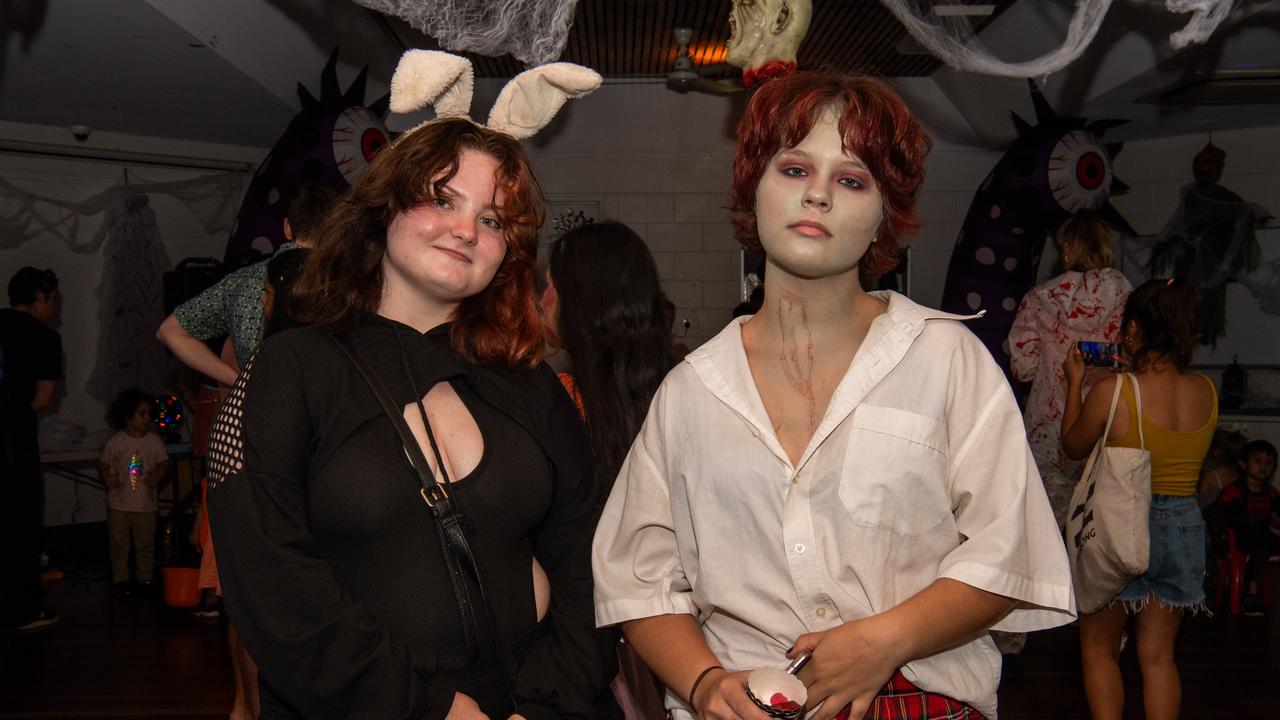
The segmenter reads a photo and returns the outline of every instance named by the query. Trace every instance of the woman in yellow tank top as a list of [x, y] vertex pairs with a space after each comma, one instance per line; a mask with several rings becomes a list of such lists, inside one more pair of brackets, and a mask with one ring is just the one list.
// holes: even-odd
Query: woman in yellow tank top
[[1078, 351], [1071, 352], [1063, 365], [1069, 382], [1062, 428], [1063, 451], [1072, 458], [1084, 458], [1104, 432], [1115, 382], [1122, 382], [1122, 396], [1107, 441], [1108, 446], [1145, 447], [1151, 454], [1152, 498], [1149, 515], [1150, 551], [1148, 570], [1125, 587], [1106, 609], [1080, 617], [1082, 661], [1086, 694], [1094, 719], [1120, 719], [1125, 699], [1118, 657], [1128, 613], [1136, 615], [1137, 653], [1143, 676], [1143, 699], [1146, 718], [1177, 718], [1181, 699], [1180, 679], [1174, 660], [1174, 644], [1184, 611], [1203, 608], [1204, 525], [1195, 497], [1200, 470], [1217, 422], [1217, 400], [1213, 382], [1188, 368], [1198, 338], [1195, 289], [1187, 282], [1171, 280], [1151, 280], [1130, 294], [1124, 313], [1122, 343], [1138, 388], [1124, 374], [1098, 382], [1082, 402], [1080, 393], [1085, 367]]

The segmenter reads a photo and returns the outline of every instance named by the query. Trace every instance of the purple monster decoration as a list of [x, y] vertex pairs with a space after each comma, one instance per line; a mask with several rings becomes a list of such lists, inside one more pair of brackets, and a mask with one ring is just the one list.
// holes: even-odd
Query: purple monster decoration
[[308, 185], [322, 185], [344, 191], [356, 180], [378, 151], [388, 143], [388, 132], [382, 120], [389, 108], [389, 94], [368, 106], [363, 105], [368, 67], [362, 69], [345, 93], [341, 92], [336, 73], [338, 50], [334, 49], [321, 75], [321, 95], [319, 101], [299, 82], [297, 90], [302, 109], [260, 165], [246, 193], [226, 248], [224, 262], [233, 267], [239, 265], [256, 250], [269, 255], [284, 242], [283, 223], [288, 209], [298, 189]]
[[1092, 210], [1121, 233], [1131, 237], [1137, 234], [1109, 202], [1109, 197], [1126, 193], [1127, 186], [1113, 176], [1112, 161], [1123, 144], [1104, 144], [1099, 137], [1108, 129], [1127, 121], [1103, 120], [1087, 123], [1084, 119], [1058, 117], [1033, 82], [1029, 83], [1038, 124], [1033, 127], [1015, 113], [1010, 114], [1020, 134], [982, 183], [970, 206], [951, 257], [941, 303], [943, 310], [966, 314], [985, 309], [985, 317], [968, 323], [1012, 381], [1007, 339], [1021, 297], [1034, 286], [1045, 241], [1051, 241], [1059, 226], [1072, 214], [1083, 209]]

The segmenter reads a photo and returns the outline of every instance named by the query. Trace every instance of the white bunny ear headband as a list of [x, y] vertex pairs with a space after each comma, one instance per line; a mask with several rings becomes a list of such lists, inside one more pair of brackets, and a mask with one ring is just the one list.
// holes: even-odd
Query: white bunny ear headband
[[[505, 133], [517, 139], [528, 139], [548, 124], [567, 100], [584, 96], [600, 86], [602, 79], [594, 70], [574, 64], [561, 62], [542, 65], [521, 73], [508, 82], [501, 91], [483, 127]], [[470, 61], [463, 57], [439, 51], [409, 50], [402, 57], [392, 78], [390, 108], [397, 113], [412, 112], [434, 104], [437, 118], [456, 117], [468, 118], [474, 86], [474, 72]], [[414, 132], [420, 125], [405, 133]]]

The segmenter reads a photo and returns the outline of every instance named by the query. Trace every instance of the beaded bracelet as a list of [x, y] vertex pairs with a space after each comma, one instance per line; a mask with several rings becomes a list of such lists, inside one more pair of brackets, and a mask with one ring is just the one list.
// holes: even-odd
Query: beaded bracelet
[[688, 696], [689, 705], [694, 708], [694, 698], [696, 691], [706, 676], [714, 670], [719, 669], [724, 670], [723, 666], [719, 665], [713, 665], [703, 670], [697, 677], [693, 683]]

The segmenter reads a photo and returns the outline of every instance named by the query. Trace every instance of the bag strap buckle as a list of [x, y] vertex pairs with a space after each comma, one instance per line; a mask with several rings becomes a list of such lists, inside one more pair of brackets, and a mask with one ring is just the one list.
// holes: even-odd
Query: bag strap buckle
[[438, 503], [447, 502], [448, 498], [442, 489], [437, 485], [429, 488], [425, 486], [420, 489], [419, 493], [429, 508], [434, 509]]

